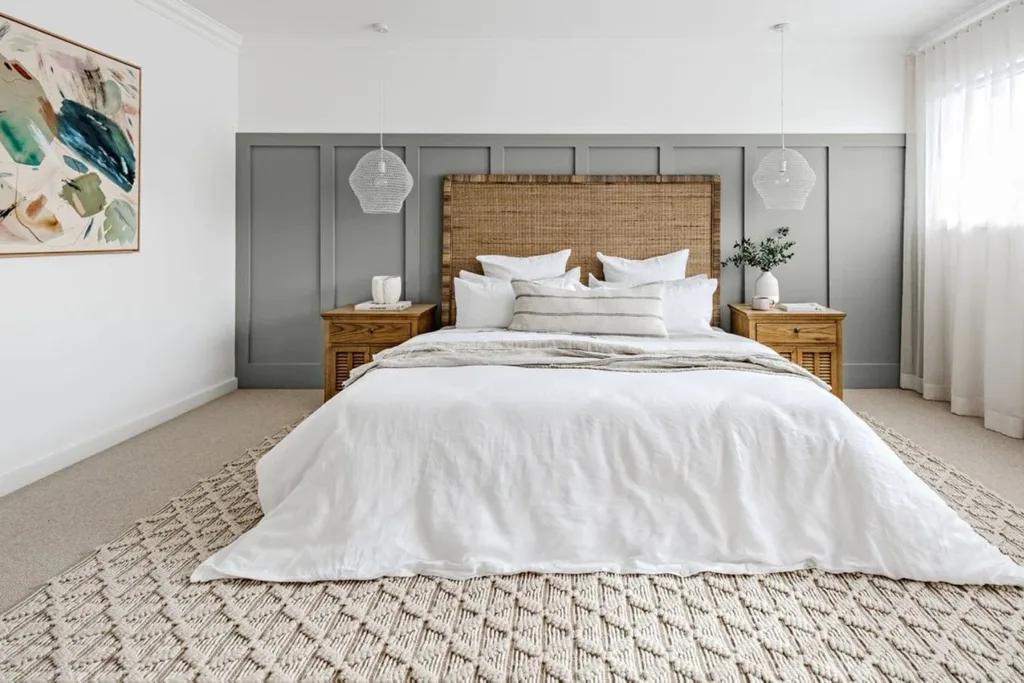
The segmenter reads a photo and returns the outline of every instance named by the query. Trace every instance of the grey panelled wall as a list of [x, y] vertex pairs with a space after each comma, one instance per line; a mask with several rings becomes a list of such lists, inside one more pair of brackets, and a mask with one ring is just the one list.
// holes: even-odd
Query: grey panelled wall
[[[389, 149], [404, 159], [415, 180], [414, 188], [400, 215], [363, 215], [347, 181], [355, 162], [376, 144], [373, 135], [245, 133], [237, 136], [237, 290], [236, 371], [241, 387], [322, 387], [322, 333], [319, 312], [369, 298], [371, 275], [403, 274], [407, 299], [438, 303], [441, 291], [441, 178], [449, 173], [593, 174], [716, 174], [722, 177], [722, 256], [731, 255], [733, 243], [745, 236], [757, 239], [786, 224], [797, 243], [794, 261], [776, 270], [784, 301], [820, 301], [849, 313], [844, 329], [846, 387], [898, 387], [904, 135], [793, 135], [787, 140], [807, 157], [819, 179], [804, 211], [765, 211], [751, 183], [753, 169], [778, 138], [764, 135], [538, 136], [510, 135], [388, 135]], [[725, 267], [721, 278], [722, 304], [749, 299], [756, 274]]]

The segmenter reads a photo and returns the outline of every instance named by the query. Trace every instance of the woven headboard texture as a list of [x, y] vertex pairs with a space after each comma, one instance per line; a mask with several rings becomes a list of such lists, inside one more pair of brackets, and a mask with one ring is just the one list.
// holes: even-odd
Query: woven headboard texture
[[[703, 273], [718, 278], [720, 270], [720, 177], [714, 176], [448, 175], [444, 180], [442, 274], [442, 325], [455, 325], [454, 279], [461, 270], [482, 273], [475, 256], [489, 254], [531, 256], [572, 248], [568, 268], [580, 266], [584, 283], [589, 272], [603, 279], [603, 272], [595, 252], [635, 259], [647, 258], [686, 248], [690, 250], [687, 277]], [[712, 325], [720, 325], [719, 292], [715, 292]]]

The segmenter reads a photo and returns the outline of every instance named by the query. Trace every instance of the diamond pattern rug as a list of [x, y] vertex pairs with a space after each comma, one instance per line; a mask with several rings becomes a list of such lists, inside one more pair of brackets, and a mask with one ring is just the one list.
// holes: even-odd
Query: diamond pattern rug
[[[967, 587], [808, 571], [756, 576], [519, 575], [459, 581], [422, 577], [310, 584], [272, 584], [241, 580], [190, 585], [187, 578], [198, 563], [255, 523], [261, 515], [255, 493], [254, 462], [289, 432], [287, 427], [85, 559], [0, 618], [0, 680], [399, 681], [1003, 681], [1024, 680], [1024, 590], [1004, 587]], [[896, 452], [984, 536], [1019, 562], [1024, 562], [1024, 513], [884, 426], [864, 417]]]

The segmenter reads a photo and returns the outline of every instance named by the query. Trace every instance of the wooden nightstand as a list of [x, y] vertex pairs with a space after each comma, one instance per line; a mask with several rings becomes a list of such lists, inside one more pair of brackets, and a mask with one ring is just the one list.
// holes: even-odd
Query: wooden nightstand
[[324, 327], [324, 365], [325, 373], [324, 396], [325, 402], [342, 390], [343, 383], [348, 379], [353, 368], [370, 361], [373, 354], [397, 345], [419, 334], [433, 330], [435, 304], [414, 304], [410, 308], [399, 311], [355, 311], [353, 304], [323, 313]]
[[831, 386], [833, 394], [842, 399], [843, 393], [843, 366], [842, 361], [844, 313], [833, 309], [814, 313], [796, 313], [773, 309], [766, 311], [756, 311], [746, 304], [730, 304], [732, 333], [753, 339], [771, 348], [787, 359], [803, 367]]

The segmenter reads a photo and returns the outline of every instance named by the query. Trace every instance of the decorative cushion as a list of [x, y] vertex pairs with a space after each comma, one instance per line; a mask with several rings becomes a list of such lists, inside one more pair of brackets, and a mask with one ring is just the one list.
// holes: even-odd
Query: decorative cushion
[[[718, 280], [702, 274], [689, 278], [666, 282], [663, 306], [663, 316], [666, 328], [670, 334], [700, 333], [710, 331], [714, 304], [714, 295], [718, 284]], [[598, 280], [593, 274], [589, 274], [589, 287], [594, 288], [620, 289], [631, 285], [623, 283], [609, 283]]]
[[559, 289], [534, 282], [515, 280], [511, 283], [515, 294], [514, 311], [509, 329], [518, 331], [664, 337], [668, 335], [662, 315], [665, 286], [661, 282], [628, 288], [614, 288], [573, 290]]

